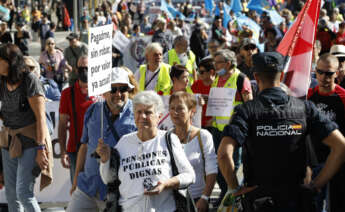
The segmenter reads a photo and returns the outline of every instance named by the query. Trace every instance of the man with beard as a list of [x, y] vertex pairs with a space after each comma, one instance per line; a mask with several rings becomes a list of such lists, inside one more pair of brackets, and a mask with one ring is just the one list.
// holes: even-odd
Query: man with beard
[[[309, 89], [308, 95], [308, 99], [314, 102], [320, 112], [321, 113], [326, 115], [330, 119], [338, 124], [340, 132], [343, 134], [345, 133], [345, 90], [340, 86], [335, 83], [336, 77], [337, 79], [339, 62], [336, 56], [326, 52], [325, 54], [321, 55], [317, 63], [316, 70], [316, 78], [319, 85], [314, 88]], [[345, 171], [344, 164], [339, 171], [330, 182], [329, 195], [331, 212], [340, 211], [345, 211], [345, 203], [344, 199], [345, 193], [345, 182], [344, 184]], [[312, 174], [316, 176], [326, 162], [326, 160], [330, 152], [330, 148], [324, 144], [319, 142], [312, 142], [314, 145], [316, 156], [318, 160], [318, 165], [312, 170], [316, 173]], [[318, 211], [322, 211], [323, 205], [323, 201], [326, 197], [326, 188], [324, 188], [323, 192], [318, 195]], [[316, 138], [311, 135], [311, 140], [316, 140], [319, 138]]]
[[[111, 90], [104, 94], [105, 102], [98, 102], [90, 106], [85, 115], [81, 145], [78, 155], [75, 176], [71, 190], [72, 198], [67, 208], [67, 212], [102, 211], [105, 207], [105, 200], [107, 188], [101, 178], [99, 171], [99, 163], [94, 155], [99, 139], [110, 146], [115, 146], [121, 137], [136, 130], [132, 102], [129, 98], [134, 92], [134, 87], [129, 78], [128, 72], [122, 68], [113, 68]], [[103, 129], [100, 128], [102, 120], [103, 122]], [[101, 119], [101, 113], [103, 113], [103, 119]]]

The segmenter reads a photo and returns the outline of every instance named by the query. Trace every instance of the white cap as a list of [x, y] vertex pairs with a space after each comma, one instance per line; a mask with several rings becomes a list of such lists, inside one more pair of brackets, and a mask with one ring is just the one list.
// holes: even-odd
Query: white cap
[[122, 68], [116, 67], [112, 69], [111, 82], [111, 84], [117, 84], [115, 83], [123, 84], [127, 84], [130, 89], [134, 88], [134, 86], [130, 83], [128, 75], [129, 75], [127, 71]]

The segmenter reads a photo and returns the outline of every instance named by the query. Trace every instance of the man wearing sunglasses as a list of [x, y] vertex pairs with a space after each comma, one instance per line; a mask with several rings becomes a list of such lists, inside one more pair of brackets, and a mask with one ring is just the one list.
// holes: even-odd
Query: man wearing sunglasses
[[[345, 90], [340, 86], [335, 83], [338, 74], [339, 58], [330, 53], [326, 53], [321, 55], [317, 63], [315, 72], [318, 85], [314, 88], [309, 89], [308, 95], [308, 99], [314, 102], [320, 113], [327, 115], [332, 121], [336, 122], [341, 133], [345, 135]], [[343, 198], [345, 195], [345, 185], [344, 181], [345, 177], [345, 167], [343, 166], [339, 172], [333, 178], [330, 182], [329, 195], [331, 211], [345, 211], [345, 203]], [[326, 162], [327, 157], [330, 152], [330, 148], [322, 143], [316, 142], [312, 142], [314, 145], [316, 155], [319, 165], [313, 169], [315, 175], [319, 172], [315, 170], [320, 170]], [[326, 187], [320, 195], [318, 204], [319, 208], [319, 211], [322, 211], [323, 205], [323, 201], [326, 197]], [[312, 134], [311, 137], [312, 141], [316, 140], [319, 138], [314, 138]], [[339, 52], [334, 52], [335, 48], [332, 47], [334, 53], [339, 55]]]
[[242, 61], [239, 61], [240, 63], [238, 67], [239, 70], [247, 76], [250, 80], [254, 80], [254, 76], [252, 70], [251, 70], [253, 66], [252, 59], [252, 55], [256, 54], [259, 51], [254, 40], [249, 38], [244, 38], [240, 50], [240, 55], [242, 59]]
[[[58, 136], [60, 144], [61, 158], [61, 163], [64, 168], [70, 168], [70, 173], [71, 183], [73, 181], [75, 170], [77, 155], [80, 144], [80, 140], [82, 132], [82, 128], [84, 119], [84, 115], [88, 108], [94, 101], [88, 97], [87, 70], [88, 72], [88, 59], [86, 55], [80, 57], [77, 64], [78, 76], [78, 80], [71, 86], [62, 91], [61, 96], [59, 110], [59, 115]], [[67, 136], [67, 130], [69, 134], [67, 145], [66, 146]]]
[[[96, 149], [99, 142], [103, 145], [115, 146], [120, 138], [124, 135], [136, 131], [132, 102], [129, 98], [129, 93], [134, 87], [130, 82], [128, 72], [122, 68], [114, 68], [112, 71], [112, 78], [111, 91], [104, 93], [105, 102], [97, 102], [90, 106], [86, 113], [83, 127], [83, 131], [81, 139], [81, 146], [78, 155], [76, 171], [74, 180], [71, 191], [72, 197], [67, 209], [67, 212], [102, 211], [106, 205], [104, 201], [107, 193], [107, 188], [101, 178], [99, 171], [99, 164], [96, 158], [92, 156]], [[101, 132], [101, 122], [103, 120], [103, 139]], [[103, 113], [103, 119], [101, 119], [102, 111]]]

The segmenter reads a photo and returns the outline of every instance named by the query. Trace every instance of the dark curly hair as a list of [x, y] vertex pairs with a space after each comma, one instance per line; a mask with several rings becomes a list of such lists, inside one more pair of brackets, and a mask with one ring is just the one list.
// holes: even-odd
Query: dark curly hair
[[16, 45], [9, 43], [5, 44], [0, 45], [0, 58], [4, 60], [9, 64], [8, 71], [8, 75], [6, 76], [1, 76], [1, 78], [6, 80], [9, 84], [15, 84], [23, 80], [26, 74], [30, 71], [26, 64], [25, 64], [23, 55], [21, 51]]

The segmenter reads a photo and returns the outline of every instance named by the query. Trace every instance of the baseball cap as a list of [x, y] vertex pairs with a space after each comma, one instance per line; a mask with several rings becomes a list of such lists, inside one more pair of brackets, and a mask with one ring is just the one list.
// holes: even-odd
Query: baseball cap
[[116, 67], [112, 69], [111, 82], [111, 84], [127, 84], [130, 89], [134, 88], [134, 86], [130, 83], [129, 79], [129, 75], [127, 71], [122, 68], [118, 67]]
[[249, 38], [244, 38], [242, 42], [241, 48], [244, 48], [245, 46], [252, 45], [256, 47], [257, 49], [256, 43], [253, 39]]
[[265, 52], [261, 53], [258, 53], [252, 56], [253, 63], [254, 67], [253, 71], [256, 72], [281, 72], [283, 71], [284, 57], [280, 54], [276, 52]]
[[65, 38], [69, 40], [78, 39], [79, 36], [75, 33], [71, 33]]
[[335, 56], [338, 57], [345, 57], [345, 46], [343, 45], [333, 45], [330, 50], [330, 53]]

